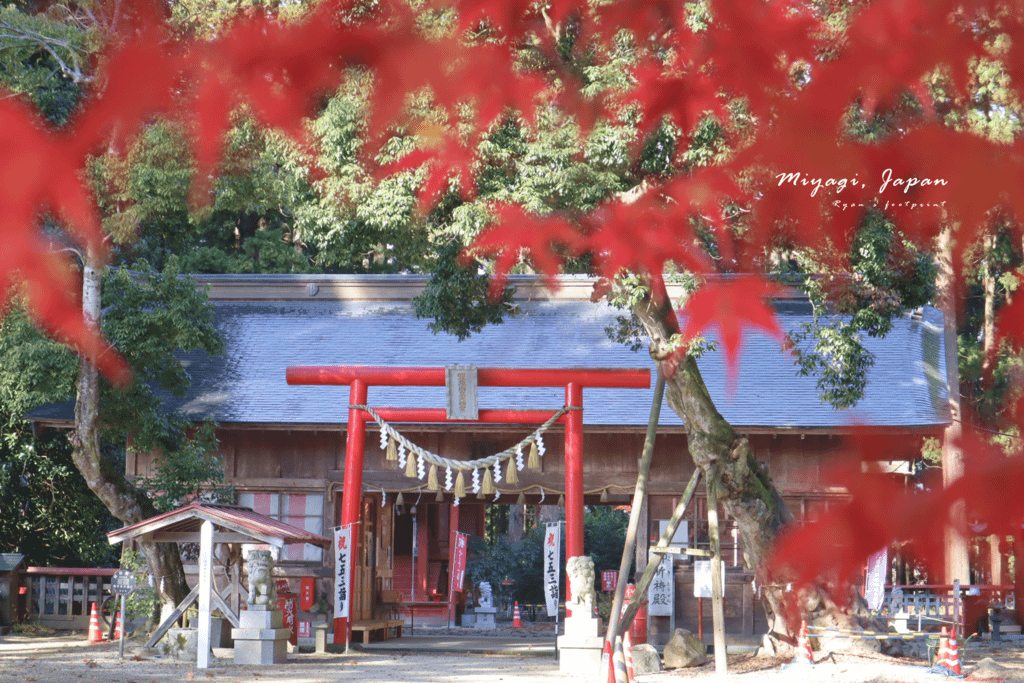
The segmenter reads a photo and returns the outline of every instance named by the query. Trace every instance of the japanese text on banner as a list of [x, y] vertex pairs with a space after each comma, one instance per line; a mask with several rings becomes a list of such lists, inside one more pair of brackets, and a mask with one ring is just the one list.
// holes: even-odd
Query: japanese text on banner
[[462, 592], [465, 578], [468, 538], [466, 533], [456, 532], [456, 546], [451, 588], [453, 592]]
[[334, 614], [335, 618], [348, 618], [350, 613], [350, 600], [349, 591], [351, 572], [352, 546], [352, 530], [350, 525], [343, 528], [335, 529], [334, 537], [334, 546], [336, 557], [335, 580], [335, 609]]
[[546, 525], [544, 548], [544, 582], [547, 614], [551, 616], [557, 613], [559, 598], [559, 576], [560, 523]]

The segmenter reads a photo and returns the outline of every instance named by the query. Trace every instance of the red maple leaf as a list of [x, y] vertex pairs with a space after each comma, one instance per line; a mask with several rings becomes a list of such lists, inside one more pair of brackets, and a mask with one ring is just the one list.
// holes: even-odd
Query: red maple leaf
[[[632, 103], [639, 105], [644, 114], [640, 129], [645, 135], [661, 123], [667, 115], [683, 131], [687, 133], [704, 117], [710, 114], [716, 114], [723, 120], [728, 118], [724, 100], [719, 94], [720, 84], [707, 73], [692, 68], [688, 73], [676, 75], [672, 66], [667, 67], [653, 60], [647, 60], [632, 68], [630, 76], [638, 84], [628, 92], [612, 96], [612, 101], [619, 107]], [[684, 69], [682, 54], [674, 69]]]
[[667, 205], [652, 197], [646, 197], [632, 204], [611, 201], [586, 216], [581, 222], [584, 227], [582, 239], [585, 250], [593, 255], [596, 269], [602, 276], [613, 277], [622, 270], [645, 273], [661, 273], [669, 262], [694, 272], [710, 272], [713, 268], [711, 261], [697, 246], [694, 232], [678, 207]]
[[418, 129], [417, 136], [423, 146], [407, 154], [395, 162], [381, 169], [382, 173], [388, 174], [426, 166], [426, 180], [418, 190], [419, 210], [424, 213], [448, 188], [453, 177], [458, 180], [461, 198], [469, 200], [476, 194], [476, 183], [472, 168], [475, 161], [475, 149], [449, 138], [439, 126], [426, 125]]
[[39, 233], [45, 210], [61, 219], [74, 239], [94, 250], [103, 253], [102, 233], [94, 204], [80, 172], [83, 161], [66, 139], [52, 134], [29, 108], [17, 99], [0, 99], [0, 176], [5, 188], [0, 204], [5, 247], [0, 253], [0, 297], [6, 302], [17, 285], [23, 282], [34, 318], [51, 335], [73, 345], [81, 354], [96, 363], [111, 381], [124, 382], [128, 372], [125, 362], [84, 320], [67, 261], [57, 255], [57, 247]]
[[[941, 64], [948, 63], [950, 55], [956, 55], [958, 62], [965, 63], [968, 57], [983, 53], [983, 44], [952, 19], [959, 3], [948, 0], [885, 0], [871, 3], [855, 16], [845, 35], [842, 58], [826, 63], [812, 79], [813, 96], [829, 101], [837, 115], [859, 94], [863, 111], [870, 114], [883, 102], [891, 102], [902, 91], [911, 91], [925, 105], [930, 104], [930, 97], [920, 78]], [[956, 82], [962, 87], [966, 80], [966, 71], [961, 67], [952, 72]]]
[[717, 327], [726, 353], [726, 362], [730, 375], [734, 375], [745, 328], [753, 327], [762, 329], [783, 344], [784, 333], [778, 322], [774, 309], [767, 301], [782, 292], [782, 287], [767, 279], [756, 275], [741, 275], [743, 276], [717, 278], [707, 283], [690, 296], [678, 315], [686, 320], [682, 334], [684, 341], [690, 341], [706, 331]]
[[503, 204], [495, 208], [496, 222], [477, 237], [468, 252], [495, 257], [495, 277], [491, 278], [490, 295], [499, 299], [507, 280], [507, 275], [518, 262], [524, 251], [528, 252], [531, 260], [538, 269], [547, 276], [549, 288], [558, 289], [555, 276], [559, 274], [561, 265], [566, 257], [580, 255], [586, 246], [576, 225], [566, 217], [557, 214], [543, 217], [529, 214], [517, 205]]

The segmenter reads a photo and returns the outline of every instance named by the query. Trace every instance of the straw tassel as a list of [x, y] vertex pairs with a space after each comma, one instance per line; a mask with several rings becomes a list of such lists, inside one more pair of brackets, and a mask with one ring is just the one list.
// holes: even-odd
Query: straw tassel
[[532, 441], [531, 444], [528, 460], [528, 467], [535, 470], [540, 468], [540, 465], [538, 447], [536, 441]]
[[518, 477], [516, 464], [513, 458], [511, 456], [508, 461], [508, 465], [506, 477], [506, 482], [509, 484], [518, 484]]
[[465, 486], [464, 475], [463, 471], [459, 470], [456, 479], [454, 489], [454, 495], [458, 498], [462, 498], [466, 496], [466, 491]]
[[427, 488], [431, 491], [437, 491], [440, 489], [438, 481], [437, 467], [436, 464], [431, 464], [428, 475]]
[[489, 495], [493, 494], [495, 490], [492, 476], [490, 468], [486, 468], [482, 486], [481, 493], [485, 495]]
[[386, 460], [391, 461], [398, 461], [397, 446], [395, 440], [389, 436], [387, 445], [386, 454]]
[[521, 492], [518, 497], [517, 499], [517, 503], [515, 504], [523, 506], [527, 504], [526, 497], [525, 499], [525, 494]]
[[412, 478], [417, 478], [416, 458], [412, 457], [408, 457], [406, 463], [405, 472], [405, 476]]
[[400, 508], [404, 506], [404, 498], [403, 493], [399, 490], [395, 501], [395, 505]]

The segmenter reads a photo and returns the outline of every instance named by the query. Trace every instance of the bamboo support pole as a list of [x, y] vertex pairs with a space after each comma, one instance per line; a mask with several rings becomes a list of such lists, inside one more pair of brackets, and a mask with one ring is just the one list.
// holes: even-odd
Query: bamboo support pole
[[665, 382], [663, 375], [659, 372], [657, 378], [646, 435], [638, 470], [638, 474], [618, 575], [619, 579], [616, 586], [606, 634], [606, 642], [614, 645], [616, 636], [622, 634], [617, 620], [614, 616], [620, 614], [623, 605], [626, 583], [625, 579], [631, 564], [643, 505], [646, 499], [649, 475], [660, 412], [663, 401]]

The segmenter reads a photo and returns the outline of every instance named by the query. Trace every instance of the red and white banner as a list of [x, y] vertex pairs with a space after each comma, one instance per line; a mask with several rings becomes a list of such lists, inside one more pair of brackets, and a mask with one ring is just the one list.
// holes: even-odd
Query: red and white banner
[[335, 619], [350, 617], [350, 605], [351, 601], [349, 593], [351, 582], [352, 548], [352, 529], [350, 525], [343, 528], [338, 528], [334, 531], [335, 567], [335, 608], [334, 615]]
[[549, 616], [557, 614], [559, 600], [560, 546], [560, 523], [546, 525], [544, 548], [544, 578], [546, 609]]
[[451, 592], [462, 592], [466, 569], [468, 536], [465, 533], [457, 532], [455, 541], [456, 545], [453, 566]]

